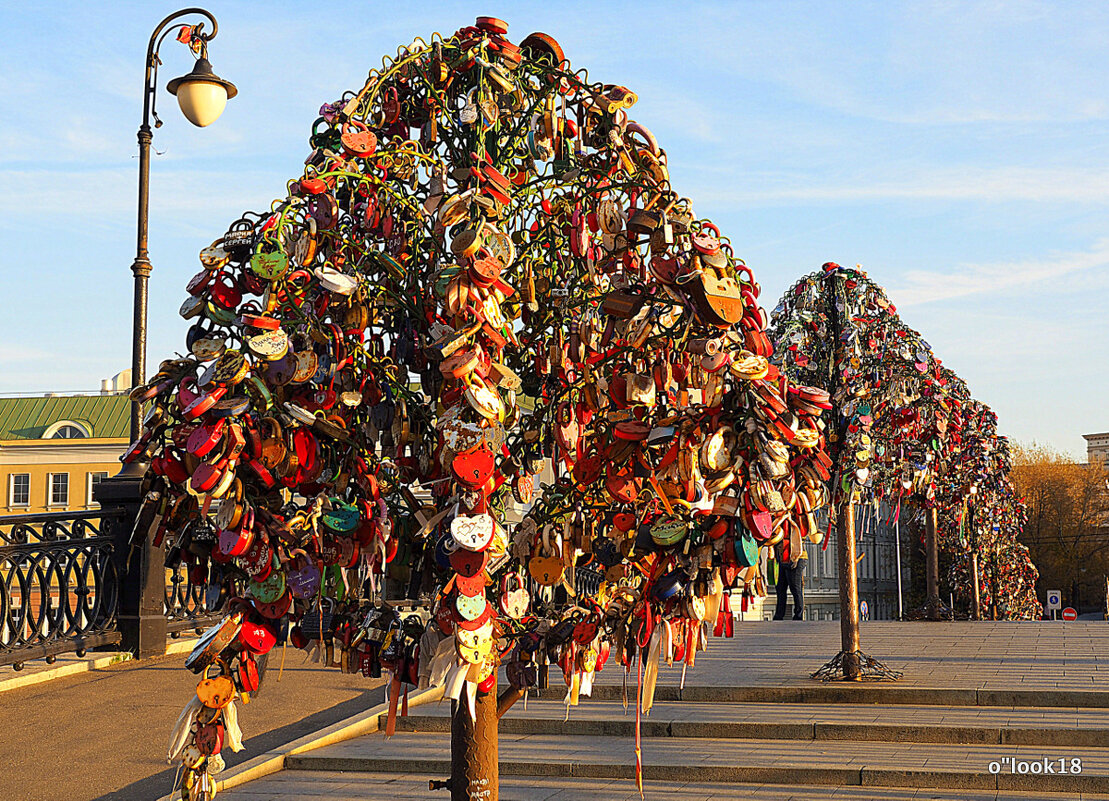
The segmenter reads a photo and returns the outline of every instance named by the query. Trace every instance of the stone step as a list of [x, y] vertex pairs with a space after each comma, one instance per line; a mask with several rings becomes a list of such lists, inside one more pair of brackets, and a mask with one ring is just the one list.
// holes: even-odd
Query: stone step
[[[869, 682], [790, 685], [786, 686], [749, 686], [688, 684], [683, 688], [680, 684], [680, 673], [671, 670], [668, 675], [661, 675], [655, 696], [656, 701], [687, 701], [713, 703], [767, 702], [772, 703], [859, 704], [965, 706], [1109, 708], [1109, 691], [1064, 689], [976, 688], [933, 688]], [[610, 671], [606, 668], [599, 676], [591, 697], [598, 700], [621, 700], [625, 694], [634, 699], [636, 690], [634, 673], [628, 688], [623, 687], [621, 670]], [[542, 693], [544, 697], [562, 697], [565, 688], [555, 685], [555, 678], [562, 675], [554, 668], [551, 673], [551, 688]], [[690, 671], [689, 679], [695, 679], [694, 671]]]
[[[909, 706], [859, 706], [757, 703], [739, 704], [663, 703], [658, 704], [640, 723], [643, 737], [686, 737], [757, 740], [823, 740], [1109, 747], [1109, 710], [1088, 709]], [[505, 734], [576, 735], [634, 737], [634, 703], [626, 712], [621, 702], [585, 700], [568, 712], [562, 703], [542, 701], [517, 702], [500, 722], [500, 731]], [[416, 715], [397, 720], [399, 731], [449, 732], [449, 704], [421, 706]]]
[[[1041, 793], [1109, 793], [1109, 748], [1036, 746], [868, 742], [864, 744], [848, 741], [750, 740], [659, 737], [643, 742], [643, 776], [655, 792], [686, 782], [906, 788], [939, 788], [947, 790], [1017, 790]], [[596, 779], [635, 779], [634, 739], [627, 737], [567, 735], [503, 734], [498, 745], [501, 777], [570, 777]], [[371, 735], [286, 758], [286, 769], [416, 774], [430, 778], [446, 778], [450, 769], [450, 739], [446, 733], [401, 733], [387, 740], [380, 735]], [[1072, 773], [1075, 758], [1080, 760], [1081, 773]], [[991, 772], [991, 763], [996, 763], [998, 772]], [[1044, 775], [1045, 762], [1052, 772]], [[1068, 772], [1059, 774], [1061, 764]]]
[[[733, 783], [722, 792], [721, 784], [691, 780], [669, 783], [646, 782], [644, 796], [647, 801], [814, 801], [923, 801], [1041, 801], [1043, 794], [1036, 792], [981, 790], [921, 790], [914, 788], [887, 788], [792, 784], [788, 786], [759, 783]], [[387, 798], [391, 801], [425, 801], [430, 798], [448, 801], [447, 791], [428, 792], [428, 775], [410, 774], [288, 770], [220, 793], [217, 798], [223, 801], [272, 801], [276, 799], [296, 799], [300, 801], [346, 801]], [[640, 796], [632, 780], [561, 777], [527, 777], [501, 776], [499, 784], [499, 801], [640, 801]], [[1052, 801], [1079, 801], [1090, 798], [1077, 793], [1051, 794]], [[430, 778], [446, 778], [439, 774]]]

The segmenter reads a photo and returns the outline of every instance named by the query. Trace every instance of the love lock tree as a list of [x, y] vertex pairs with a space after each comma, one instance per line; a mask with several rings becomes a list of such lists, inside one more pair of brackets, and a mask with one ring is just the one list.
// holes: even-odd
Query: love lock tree
[[[497, 798], [497, 718], [530, 688], [547, 686], [550, 665], [562, 671], [568, 706], [590, 693], [595, 674], [609, 664], [637, 675], [637, 717], [650, 711], [660, 664], [691, 664], [713, 631], [731, 636], [730, 591], [763, 592], [759, 549], [821, 536], [812, 514], [822, 503], [830, 467], [819, 417], [828, 395], [811, 387], [792, 387], [773, 365], [755, 279], [719, 231], [670, 186], [667, 155], [647, 128], [628, 117], [637, 95], [572, 69], [555, 39], [538, 32], [513, 45], [504, 22], [486, 17], [446, 38], [416, 41], [370, 73], [364, 87], [320, 108], [303, 173], [264, 214], [246, 213], [200, 255], [203, 268], [188, 284], [189, 356], [168, 361], [132, 396], [150, 406], [143, 431], [124, 459], [150, 459], [146, 500], [133, 538], [168, 542], [167, 563], [184, 560], [223, 621], [205, 634], [185, 664], [203, 678], [173, 731], [169, 757], [184, 764], [183, 798], [211, 798], [223, 746], [242, 748], [235, 703], [259, 687], [259, 663], [280, 639], [346, 670], [388, 678], [388, 735], [412, 687], [440, 687], [453, 702], [451, 797]], [[427, 603], [427, 613], [399, 614], [397, 599]], [[500, 667], [510, 685], [497, 695]]]
[[1027, 547], [1018, 541], [1027, 520], [1027, 512], [1011, 481], [1012, 462], [1008, 439], [997, 434], [997, 416], [986, 404], [970, 398], [963, 406], [957, 448], [938, 490], [940, 496], [939, 537], [940, 547], [952, 555], [950, 582], [955, 594], [966, 599], [976, 618], [984, 617], [987, 608], [992, 619], [1016, 620], [1042, 618], [1042, 611], [1036, 590], [1038, 574]]
[[892, 673], [859, 651], [857, 586], [855, 577], [854, 506], [864, 499], [896, 503], [895, 518], [904, 499], [924, 507], [927, 533], [928, 617], [940, 618], [937, 509], [951, 509], [950, 486], [972, 484], [971, 474], [992, 485], [1008, 481], [1005, 465], [989, 461], [972, 466], [974, 450], [966, 447], [967, 425], [981, 405], [971, 399], [965, 382], [943, 365], [920, 334], [904, 324], [882, 289], [860, 269], [851, 270], [829, 263], [819, 272], [805, 277], [786, 292], [771, 319], [770, 334], [777, 347], [776, 357], [789, 377], [826, 388], [831, 397], [834, 432], [828, 437], [839, 468], [832, 484], [832, 519], [838, 521], [841, 588], [842, 652], [814, 675], [824, 678], [889, 678]]
[[[901, 500], [915, 497], [928, 505], [934, 502], [936, 468], [944, 452], [949, 411], [947, 379], [927, 343], [917, 333], [903, 324], [883, 290], [860, 269], [846, 269], [830, 262], [819, 272], [806, 276], [786, 292], [772, 315], [769, 333], [777, 348], [775, 359], [790, 378], [824, 388], [830, 396], [832, 430], [828, 438], [836, 469], [829, 481], [832, 498], [828, 525], [836, 525], [841, 597], [841, 652], [813, 675], [825, 679], [899, 678], [899, 674], [863, 653], [859, 647], [855, 530], [855, 509], [860, 503], [886, 500], [895, 505], [894, 517], [900, 516]], [[929, 597], [938, 604], [938, 582], [929, 581]]]
[[[1010, 464], [1007, 439], [996, 434], [996, 415], [985, 404], [972, 398], [965, 382], [936, 359], [936, 383], [942, 392], [931, 392], [891, 415], [896, 429], [893, 440], [901, 459], [902, 497], [913, 497], [926, 513], [929, 602], [924, 613], [933, 618], [951, 616], [938, 597], [939, 554], [944, 551], [950, 559], [949, 586], [971, 606], [979, 597], [981, 608], [989, 607], [993, 618], [1026, 619], [1039, 616], [1034, 588], [1037, 574], [1025, 547], [1017, 541], [1026, 517], [1009, 480]], [[915, 451], [924, 455], [903, 458]]]
[[903, 503], [922, 510], [925, 520], [925, 564], [927, 595], [923, 615], [933, 620], [951, 615], [942, 602], [939, 591], [939, 547], [936, 532], [937, 507], [941, 502], [937, 493], [941, 481], [949, 483], [960, 465], [963, 404], [969, 400], [969, 392], [964, 381], [941, 363], [917, 332], [904, 328], [904, 336], [922, 344], [916, 348], [899, 349], [901, 356], [912, 355], [914, 368], [922, 375], [909, 374], [895, 393], [894, 402], [900, 405], [884, 417], [879, 439], [889, 445], [883, 448], [887, 480], [879, 492], [894, 508], [892, 519], [898, 527]]

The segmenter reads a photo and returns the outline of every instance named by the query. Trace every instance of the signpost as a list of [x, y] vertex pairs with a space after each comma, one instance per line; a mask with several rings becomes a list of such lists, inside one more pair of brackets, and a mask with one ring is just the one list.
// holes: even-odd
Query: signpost
[[1061, 590], [1048, 590], [1046, 594], [1046, 610], [1052, 612], [1052, 620], [1056, 619], [1056, 612], [1062, 608], [1061, 597]]
[[1061, 616], [1064, 621], [1073, 621], [1077, 620], [1077, 612], [1073, 607], [1067, 607], [1062, 610]]

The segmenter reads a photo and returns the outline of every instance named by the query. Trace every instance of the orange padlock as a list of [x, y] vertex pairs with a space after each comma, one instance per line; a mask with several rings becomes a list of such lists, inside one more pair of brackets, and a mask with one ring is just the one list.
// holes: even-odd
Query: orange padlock
[[221, 709], [227, 706], [233, 700], [235, 692], [234, 684], [228, 664], [219, 658], [215, 663], [220, 669], [220, 674], [214, 678], [207, 678], [207, 668], [204, 677], [197, 686], [197, 696], [204, 706], [213, 709]]

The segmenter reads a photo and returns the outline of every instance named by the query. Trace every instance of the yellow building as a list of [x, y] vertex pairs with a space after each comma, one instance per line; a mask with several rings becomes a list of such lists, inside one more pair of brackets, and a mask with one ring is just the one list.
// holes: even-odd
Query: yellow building
[[92, 490], [100, 480], [118, 473], [121, 467], [119, 456], [127, 446], [130, 402], [125, 393], [115, 391], [84, 395], [48, 395], [0, 398], [0, 484], [3, 490], [0, 506], [4, 515], [53, 511], [76, 511], [96, 508]]

